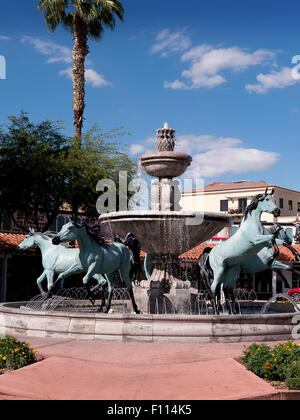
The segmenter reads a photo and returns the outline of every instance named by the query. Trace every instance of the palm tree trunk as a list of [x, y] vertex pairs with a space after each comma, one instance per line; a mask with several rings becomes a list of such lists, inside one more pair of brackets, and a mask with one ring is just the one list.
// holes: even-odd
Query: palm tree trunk
[[80, 140], [81, 139], [83, 123], [83, 117], [85, 105], [85, 57], [89, 54], [88, 43], [88, 35], [87, 26], [85, 22], [76, 11], [74, 15], [73, 30], [74, 28], [73, 66], [73, 103], [74, 117], [75, 137]]

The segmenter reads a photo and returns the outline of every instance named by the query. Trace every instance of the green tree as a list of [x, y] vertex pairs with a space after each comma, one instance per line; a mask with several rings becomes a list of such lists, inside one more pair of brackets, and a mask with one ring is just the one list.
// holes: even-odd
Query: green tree
[[114, 181], [117, 188], [117, 195], [119, 190], [119, 171], [126, 171], [128, 175], [128, 183], [131, 181], [136, 171], [136, 162], [129, 158], [126, 149], [122, 149], [120, 143], [116, 140], [119, 136], [128, 135], [123, 128], [119, 128], [105, 131], [100, 126], [96, 126], [82, 135], [82, 141], [80, 146], [75, 139], [69, 139], [70, 147], [67, 155], [64, 161], [65, 167], [68, 174], [68, 187], [66, 200], [72, 208], [73, 213], [77, 214], [77, 209], [81, 210], [87, 215], [91, 217], [99, 216], [96, 209], [96, 202], [100, 194], [96, 190], [96, 186], [99, 180], [104, 179], [109, 179]]
[[[96, 202], [99, 194], [96, 190], [96, 185], [100, 179], [107, 178], [114, 180], [118, 186], [119, 171], [128, 171], [128, 183], [132, 178], [135, 168], [135, 162], [131, 160], [116, 140], [117, 136], [128, 134], [120, 128], [104, 132], [100, 127], [96, 127], [82, 135], [82, 142], [80, 146], [76, 139], [67, 137], [63, 132], [63, 126], [61, 122], [46, 121], [36, 124], [32, 123], [24, 112], [20, 116], [8, 116], [9, 125], [0, 127], [0, 211], [9, 215], [17, 226], [24, 230], [32, 227], [40, 231], [46, 231], [63, 208], [67, 207], [75, 214], [78, 209], [89, 217], [97, 217]], [[15, 218], [15, 212], [21, 212], [24, 217], [25, 224]], [[41, 215], [45, 216], [46, 224], [42, 220]]]
[[[47, 222], [44, 227], [46, 231], [57, 215], [63, 203], [65, 186], [67, 178], [66, 173], [61, 170], [63, 161], [62, 159], [68, 147], [66, 137], [61, 134], [62, 124], [47, 121], [37, 124], [32, 124], [25, 112], [18, 116], [8, 116], [10, 124], [0, 128], [0, 209], [11, 217], [16, 225], [22, 229], [27, 230], [30, 225], [38, 229], [42, 228], [40, 217], [41, 212], [46, 216]], [[25, 224], [15, 218], [15, 212], [21, 213], [25, 220]]]
[[88, 38], [101, 41], [105, 28], [114, 29], [116, 22], [116, 17], [123, 21], [124, 11], [123, 5], [118, 0], [41, 0], [38, 5], [38, 10], [43, 13], [47, 24], [51, 31], [55, 31], [58, 25], [62, 25], [73, 34], [74, 45], [73, 50], [73, 103], [75, 134], [76, 139], [81, 139], [85, 104], [85, 61], [86, 57], [89, 53]]

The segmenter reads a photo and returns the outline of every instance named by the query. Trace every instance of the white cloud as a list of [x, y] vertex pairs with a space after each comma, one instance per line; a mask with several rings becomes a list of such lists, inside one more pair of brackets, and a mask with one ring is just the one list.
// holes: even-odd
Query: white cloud
[[197, 89], [203, 87], [211, 88], [227, 82], [226, 78], [221, 73], [230, 70], [235, 72], [244, 70], [252, 66], [274, 62], [275, 54], [268, 50], [260, 49], [253, 52], [252, 53], [241, 49], [239, 47], [223, 48], [216, 48], [206, 45], [200, 45], [191, 49], [182, 55], [181, 62], [191, 62], [190, 67], [182, 72], [181, 76], [185, 81], [177, 79], [173, 82], [166, 81], [164, 85], [166, 88], [179, 89]]
[[161, 57], [166, 57], [169, 52], [180, 52], [190, 47], [190, 38], [182, 31], [171, 32], [169, 29], [164, 29], [158, 33], [155, 39], [156, 43], [152, 46], [150, 50], [150, 54], [161, 53]]
[[49, 57], [46, 63], [54, 63], [61, 62], [67, 64], [72, 63], [72, 49], [49, 41], [44, 41], [38, 38], [34, 38], [29, 36], [24, 36], [21, 41], [24, 43], [28, 43], [34, 46], [37, 51], [44, 55]]
[[7, 36], [1, 35], [0, 36], [0, 40], [6, 41], [11, 40], [11, 38]]
[[[34, 38], [29, 36], [24, 36], [21, 40], [22, 43], [28, 43], [34, 46], [35, 49], [40, 53], [48, 57], [47, 63], [59, 63], [70, 64], [73, 62], [72, 49], [49, 41], [44, 41], [38, 38]], [[89, 68], [85, 70], [85, 74], [86, 82], [93, 87], [97, 88], [107, 86], [112, 84], [105, 80], [103, 76], [93, 69]], [[59, 75], [66, 76], [70, 79], [73, 79], [72, 68], [73, 67], [69, 67], [59, 72]], [[86, 61], [86, 65], [93, 65], [92, 61], [87, 59]]]
[[292, 69], [287, 67], [283, 67], [280, 71], [273, 71], [268, 74], [264, 74], [260, 73], [256, 78], [258, 82], [257, 84], [247, 84], [245, 87], [248, 92], [251, 93], [253, 92], [261, 94], [267, 93], [271, 89], [278, 88], [282, 88], [296, 84], [299, 80], [293, 78], [292, 73]]
[[[193, 163], [185, 174], [185, 178], [195, 178], [207, 177], [211, 178], [220, 176], [227, 173], [238, 174], [253, 171], [267, 170], [278, 161], [279, 157], [277, 153], [242, 147], [243, 143], [241, 139], [233, 137], [217, 137], [208, 134], [204, 135], [190, 135], [178, 135], [176, 138], [176, 151], [180, 151], [189, 154], [193, 157]], [[139, 155], [156, 150], [154, 137], [150, 137], [141, 143], [131, 145], [130, 149], [131, 155]]]
[[129, 149], [131, 155], [136, 155], [141, 154], [145, 152], [145, 146], [142, 144], [132, 144]]
[[[92, 85], [92, 86], [97, 88], [106, 86], [111, 85], [111, 83], [105, 80], [102, 75], [96, 72], [95, 70], [91, 69], [86, 69], [85, 72], [85, 78], [87, 83]], [[68, 78], [72, 80], [73, 78], [73, 72], [72, 67], [68, 67], [68, 68], [59, 72], [59, 75], [63, 76], [67, 76]]]
[[226, 148], [240, 145], [243, 142], [237, 138], [229, 138], [219, 137], [217, 138], [211, 135], [202, 135], [198, 136], [192, 135], [181, 135], [176, 137], [176, 150], [182, 152], [190, 154], [194, 154], [197, 152], [208, 150], [214, 150], [220, 148]]
[[106, 86], [111, 85], [111, 83], [105, 80], [103, 76], [92, 69], [86, 69], [85, 74], [86, 81], [94, 87], [102, 87]]
[[188, 85], [187, 85], [181, 81], [177, 79], [172, 82], [165, 81], [164, 84], [164, 88], [170, 88], [174, 90], [185, 89], [190, 89]]
[[156, 148], [156, 139], [153, 137], [149, 137], [140, 143], [136, 143], [131, 145], [129, 149], [131, 155], [138, 155], [147, 153], [155, 150]]
[[257, 149], [233, 148], [220, 148], [218, 149], [209, 151], [203, 154], [197, 154], [193, 156], [193, 164], [186, 174], [187, 177], [196, 178], [207, 177], [211, 178], [220, 176], [226, 173], [238, 174], [253, 171], [258, 171], [267, 170], [278, 161], [279, 157], [278, 153], [262, 151]]

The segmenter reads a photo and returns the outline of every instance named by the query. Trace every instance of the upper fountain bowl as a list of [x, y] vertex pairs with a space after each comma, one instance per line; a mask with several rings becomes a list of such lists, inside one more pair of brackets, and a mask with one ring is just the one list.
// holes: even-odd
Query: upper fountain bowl
[[127, 211], [104, 214], [100, 216], [100, 221], [109, 226], [112, 231], [118, 234], [121, 238], [125, 238], [128, 232], [132, 232], [140, 242], [143, 250], [152, 256], [170, 255], [176, 257], [200, 244], [214, 236], [224, 228], [230, 226], [232, 218], [229, 214], [210, 212], [180, 211]]
[[175, 178], [180, 176], [186, 171], [187, 167], [191, 164], [192, 160], [191, 156], [183, 153], [171, 151], [162, 151], [160, 152], [154, 152], [145, 154], [141, 158], [141, 164], [149, 175], [153, 177], [162, 178]]

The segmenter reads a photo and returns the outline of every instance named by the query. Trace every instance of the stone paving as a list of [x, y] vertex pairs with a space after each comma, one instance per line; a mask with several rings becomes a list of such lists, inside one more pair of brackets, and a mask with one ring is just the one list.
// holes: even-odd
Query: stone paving
[[244, 348], [244, 343], [210, 343], [206, 344], [160, 343], [126, 343], [114, 342], [67, 340], [48, 338], [39, 338], [17, 337], [31, 343], [43, 360], [33, 365], [0, 376], [0, 399], [71, 400], [202, 400], [275, 399], [281, 399], [280, 393], [264, 381], [247, 371], [238, 360]]

